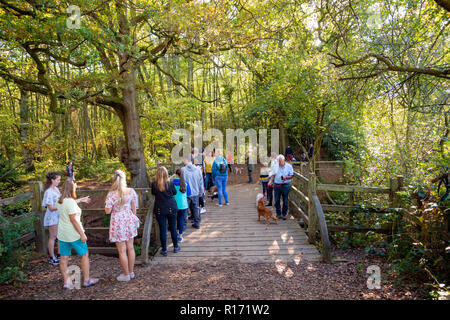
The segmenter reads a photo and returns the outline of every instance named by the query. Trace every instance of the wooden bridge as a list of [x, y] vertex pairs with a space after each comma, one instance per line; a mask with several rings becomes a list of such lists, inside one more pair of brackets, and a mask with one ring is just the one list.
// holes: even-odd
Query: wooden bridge
[[201, 229], [194, 229], [188, 223], [181, 246], [181, 252], [173, 253], [170, 233], [167, 233], [168, 251], [169, 256], [165, 257], [158, 253], [151, 263], [191, 263], [203, 261], [215, 261], [228, 260], [245, 263], [272, 262], [281, 260], [285, 262], [318, 261], [321, 257], [315, 246], [308, 243], [307, 236], [294, 217], [288, 214], [288, 220], [279, 220], [277, 225], [273, 221], [268, 227], [262, 217], [258, 223], [256, 207], [256, 195], [262, 191], [260, 183], [253, 184], [240, 184], [227, 187], [230, 206], [216, 207], [217, 199], [212, 202], [209, 198], [206, 203], [207, 212], [201, 215]]
[[[260, 183], [228, 185], [230, 206], [217, 207], [210, 199], [206, 203], [207, 213], [202, 214], [201, 229], [194, 229], [188, 224], [181, 247], [181, 251], [175, 254], [171, 250], [171, 239], [168, 233], [169, 254], [166, 258], [157, 253], [152, 259], [150, 250], [159, 246], [159, 229], [152, 213], [154, 199], [148, 188], [136, 188], [140, 201], [138, 215], [143, 222], [136, 243], [141, 249], [141, 256], [137, 259], [141, 263], [180, 263], [219, 260], [230, 260], [238, 262], [271, 262], [281, 260], [285, 262], [316, 261], [332, 262], [329, 232], [348, 232], [350, 236], [355, 232], [375, 232], [393, 235], [403, 218], [413, 221], [411, 215], [401, 204], [399, 192], [404, 190], [402, 177], [390, 178], [388, 187], [376, 187], [319, 183], [315, 173], [319, 169], [323, 171], [329, 169], [317, 167], [309, 173], [309, 166], [301, 165], [295, 173], [289, 196], [288, 220], [279, 220], [278, 224], [271, 223], [268, 227], [262, 220], [258, 222], [255, 202], [257, 193], [262, 192]], [[31, 182], [31, 192], [11, 198], [0, 200], [0, 211], [2, 206], [30, 199], [32, 204], [32, 212], [9, 220], [7, 224], [0, 225], [0, 231], [8, 225], [34, 217], [34, 231], [23, 235], [14, 241], [21, 242], [35, 241], [37, 251], [45, 253], [47, 236], [43, 224], [43, 213], [41, 202], [43, 193], [42, 182]], [[391, 209], [396, 209], [401, 215], [390, 225], [361, 226], [356, 224], [354, 214], [356, 196], [363, 193], [372, 193], [389, 195], [388, 202]], [[318, 192], [324, 192], [329, 198], [328, 191], [349, 193], [349, 202], [340, 205], [332, 204], [323, 204], [319, 201]], [[93, 189], [95, 190], [76, 190], [79, 197], [89, 195], [105, 199], [108, 190]], [[89, 246], [90, 253], [117, 254], [115, 246], [110, 244], [100, 247]], [[103, 208], [83, 208], [83, 216], [98, 216], [101, 220], [105, 215]], [[342, 212], [345, 220], [337, 224], [330, 223], [330, 219], [326, 220], [326, 212]], [[92, 234], [108, 234], [108, 226], [98, 227], [84, 226], [88, 237]], [[321, 254], [315, 247], [316, 242], [320, 244]]]

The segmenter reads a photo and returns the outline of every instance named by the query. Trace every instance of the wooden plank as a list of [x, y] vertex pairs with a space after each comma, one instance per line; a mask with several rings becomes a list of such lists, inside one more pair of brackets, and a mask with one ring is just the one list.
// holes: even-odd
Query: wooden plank
[[[81, 208], [82, 210], [82, 214], [85, 215], [106, 215], [105, 210], [105, 209], [98, 208], [100, 209], [85, 209]], [[138, 209], [136, 213], [139, 215], [144, 215], [147, 213], [148, 209], [144, 208], [142, 209]]]
[[154, 219], [153, 218], [153, 203], [149, 208], [146, 216], [143, 230], [143, 234], [141, 244], [141, 255], [140, 259], [143, 263], [147, 264], [149, 261], [149, 251], [151, 232]]
[[[240, 252], [244, 251], [244, 255], [248, 251], [252, 252], [259, 251], [263, 253], [270, 252], [274, 252], [287, 253], [294, 254], [294, 251], [309, 252], [316, 252], [317, 249], [308, 244], [301, 245], [299, 244], [294, 245], [276, 246], [239, 246], [213, 246], [209, 247], [201, 246], [186, 246], [182, 243], [180, 246], [182, 251], [187, 252], [210, 252], [214, 253], [231, 252], [233, 251]], [[169, 248], [174, 246], [172, 245], [167, 247]]]
[[114, 254], [118, 255], [118, 252], [116, 247], [115, 246], [113, 247], [88, 247], [89, 253], [94, 254], [101, 254], [110, 255]]
[[296, 203], [292, 201], [290, 201], [290, 202], [295, 209], [296, 210], [297, 210], [301, 217], [304, 221], [307, 226], [309, 222], [309, 220], [305, 212], [299, 207], [298, 207]]
[[35, 238], [35, 232], [30, 232], [12, 241], [14, 242], [23, 243], [28, 241], [36, 239]]
[[337, 212], [344, 212], [349, 211], [355, 208], [356, 208], [356, 206], [340, 205], [334, 205], [322, 204], [322, 207], [324, 211]]
[[328, 227], [328, 231], [331, 232], [350, 232], [365, 233], [371, 231], [378, 233], [389, 234], [391, 232], [390, 228], [377, 228], [363, 227], [359, 227], [340, 225], [331, 225], [329, 226]]
[[17, 195], [13, 197], [2, 199], [0, 199], [0, 206], [4, 206], [13, 204], [18, 202], [27, 200], [32, 198], [33, 197], [33, 193], [32, 192], [28, 192], [23, 194]]
[[[303, 241], [301, 240], [285, 242], [277, 240], [270, 239], [266, 239], [258, 241], [252, 242], [248, 242], [242, 245], [244, 247], [263, 247], [268, 248], [268, 247], [276, 245], [280, 247], [286, 247], [297, 246], [304, 247], [302, 246], [311, 247], [305, 238]], [[207, 242], [203, 243], [191, 241], [187, 236], [180, 245], [184, 248], [187, 247], [217, 248], [224, 247], [230, 247], [238, 245], [239, 243], [238, 241], [231, 239], [226, 239], [222, 241]], [[170, 240], [170, 243], [167, 245], [172, 245]]]
[[36, 216], [36, 214], [32, 213], [28, 214], [26, 214], [19, 216], [18, 216], [11, 218], [5, 218], [9, 221], [8, 222], [1, 225], [0, 226], [0, 230], [3, 229], [8, 226], [14, 223], [22, 222], [23, 221], [31, 218]]
[[327, 226], [322, 208], [319, 200], [317, 196], [318, 195], [314, 195], [312, 199], [314, 204], [314, 208], [318, 218], [321, 234], [322, 246], [323, 250], [322, 255], [324, 262], [328, 263], [332, 263], [331, 254], [331, 245], [329, 239]]
[[302, 192], [294, 186], [291, 186], [291, 191], [292, 191], [302, 199], [302, 201], [306, 203], [307, 204], [309, 204], [309, 198]]
[[374, 193], [382, 193], [389, 194], [390, 190], [390, 188], [373, 187], [357, 186], [344, 185], [328, 184], [317, 184], [317, 190], [329, 191], [346, 192], [353, 192]]
[[36, 247], [37, 251], [43, 253], [47, 253], [46, 239], [46, 235], [43, 223], [44, 217], [42, 207], [43, 185], [44, 184], [40, 181], [36, 182], [31, 182], [30, 184], [33, 195], [32, 202], [31, 200], [32, 208], [32, 212], [38, 216], [39, 218], [34, 221], [34, 227], [36, 235], [35, 239], [36, 241]]
[[302, 181], [306, 183], [310, 182], [309, 181], [309, 178], [308, 178], [301, 174], [295, 171], [294, 172], [294, 177], [298, 178]]

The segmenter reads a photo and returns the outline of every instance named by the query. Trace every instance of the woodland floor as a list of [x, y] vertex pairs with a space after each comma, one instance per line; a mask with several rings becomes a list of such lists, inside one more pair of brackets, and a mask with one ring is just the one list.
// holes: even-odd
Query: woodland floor
[[[54, 299], [75, 300], [110, 299], [193, 300], [213, 300], [217, 299], [248, 300], [298, 300], [321, 299], [355, 300], [366, 299], [415, 299], [414, 291], [404, 288], [395, 288], [392, 283], [392, 279], [382, 279], [380, 290], [369, 290], [366, 285], [367, 275], [365, 271], [369, 265], [375, 264], [380, 266], [382, 271], [387, 269], [381, 257], [368, 257], [361, 250], [334, 251], [334, 255], [346, 259], [346, 261], [332, 264], [325, 264], [314, 262], [286, 263], [253, 263], [239, 264], [230, 262], [217, 264], [211, 263], [135, 266], [136, 278], [127, 283], [118, 282], [114, 279], [121, 271], [118, 258], [95, 255], [91, 257], [92, 276], [100, 278], [100, 282], [96, 286], [66, 291], [62, 289], [62, 281], [59, 268], [48, 264], [45, 257], [31, 262], [28, 282], [19, 286], [0, 286], [0, 299]], [[79, 257], [72, 257], [71, 264], [79, 264]]]
[[[216, 299], [249, 300], [290, 300], [329, 299], [348, 300], [371, 299], [413, 299], [418, 297], [413, 289], [405, 287], [398, 288], [393, 285], [393, 279], [386, 272], [389, 268], [384, 257], [366, 255], [363, 249], [353, 249], [345, 251], [335, 250], [332, 256], [341, 258], [339, 263], [327, 264], [306, 261], [294, 262], [241, 263], [230, 261], [215, 261], [192, 263], [136, 265], [135, 270], [136, 278], [127, 283], [117, 282], [115, 277], [122, 272], [117, 258], [91, 254], [91, 276], [99, 278], [100, 282], [95, 286], [78, 290], [63, 291], [62, 286], [63, 282], [58, 268], [47, 263], [47, 258], [35, 254], [27, 271], [28, 281], [17, 286], [7, 285], [0, 285], [0, 300], [29, 299], [39, 300], [44, 299], [85, 300], [100, 299], [109, 300], [113, 299], [190, 300], [212, 300]], [[367, 268], [370, 264], [380, 266], [383, 277], [380, 290], [371, 290], [367, 288]], [[241, 183], [248, 181], [247, 171], [230, 175], [230, 184]], [[104, 188], [108, 185], [87, 181], [79, 184], [83, 188]], [[80, 264], [79, 258], [73, 255], [70, 264]], [[95, 208], [101, 205], [102, 199], [93, 199]], [[254, 179], [257, 183], [257, 175], [255, 170]], [[336, 181], [339, 175], [336, 171]]]

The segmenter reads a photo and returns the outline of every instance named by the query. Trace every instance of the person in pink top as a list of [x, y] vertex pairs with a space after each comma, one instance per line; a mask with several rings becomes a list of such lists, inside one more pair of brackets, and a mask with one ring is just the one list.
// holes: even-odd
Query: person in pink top
[[105, 203], [105, 210], [106, 214], [111, 214], [109, 236], [110, 242], [115, 242], [118, 250], [120, 263], [123, 270], [123, 273], [117, 277], [117, 281], [129, 281], [135, 277], [134, 271], [135, 255], [133, 240], [138, 235], [139, 220], [136, 214], [138, 203], [138, 198], [136, 192], [131, 188], [127, 188], [126, 181], [126, 174], [121, 170], [115, 170], [114, 182], [107, 196]]
[[232, 168], [233, 154], [230, 150], [227, 155], [227, 160], [229, 172], [232, 173]]

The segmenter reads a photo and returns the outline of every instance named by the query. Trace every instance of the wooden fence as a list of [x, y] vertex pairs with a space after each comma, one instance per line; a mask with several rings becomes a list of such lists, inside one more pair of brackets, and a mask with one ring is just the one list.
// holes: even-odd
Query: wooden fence
[[46, 236], [43, 224], [43, 219], [41, 203], [42, 203], [42, 197], [41, 197], [43, 186], [42, 182], [30, 182], [31, 192], [24, 193], [13, 197], [0, 200], [0, 214], [3, 206], [17, 203], [21, 201], [31, 200], [32, 209], [31, 213], [8, 219], [7, 223], [0, 226], [0, 232], [11, 224], [21, 222], [31, 218], [36, 217], [34, 220], [34, 231], [22, 235], [13, 241], [21, 243], [32, 240], [34, 239], [37, 251], [42, 252], [46, 252]]
[[[331, 262], [331, 247], [329, 237], [329, 232], [349, 232], [351, 238], [354, 232], [360, 232], [365, 233], [369, 231], [386, 234], [391, 234], [395, 233], [398, 222], [385, 226], [377, 227], [371, 226], [365, 227], [355, 226], [354, 221], [354, 209], [358, 207], [355, 204], [355, 193], [367, 193], [388, 194], [391, 208], [399, 208], [401, 203], [400, 199], [399, 192], [404, 190], [403, 181], [403, 177], [399, 176], [395, 178], [390, 179], [390, 186], [385, 188], [381, 187], [356, 186], [352, 185], [318, 184], [316, 174], [311, 172], [306, 176], [298, 172], [294, 172], [294, 176], [291, 188], [291, 193], [290, 202], [291, 212], [300, 219], [306, 230], [308, 237], [310, 243], [315, 243], [320, 235], [323, 259], [326, 262]], [[346, 205], [326, 204], [322, 204], [317, 195], [317, 191], [329, 192], [329, 191], [349, 193], [349, 203]], [[326, 221], [326, 212], [347, 212], [349, 221], [348, 225], [328, 225]]]

